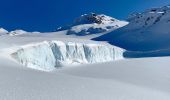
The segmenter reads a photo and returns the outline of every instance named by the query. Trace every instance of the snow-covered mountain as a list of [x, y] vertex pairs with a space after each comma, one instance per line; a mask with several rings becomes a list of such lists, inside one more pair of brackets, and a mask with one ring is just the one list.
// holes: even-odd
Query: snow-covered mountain
[[0, 36], [3, 35], [7, 34], [8, 32], [6, 29], [2, 28], [0, 28]]
[[101, 40], [108, 41], [113, 44], [124, 48], [130, 50], [145, 51], [158, 50], [162, 49], [166, 49], [170, 48], [170, 27], [169, 29], [170, 23], [170, 6], [163, 6], [165, 7], [156, 8], [152, 8], [145, 11], [141, 13], [135, 13], [130, 15], [128, 19], [129, 23], [128, 25], [115, 31], [97, 38], [94, 39], [96, 40]]
[[[0, 37], [0, 100], [170, 100], [170, 66], [170, 57], [159, 57], [153, 58], [153, 54], [157, 56], [164, 55], [170, 55], [170, 50], [159, 50], [143, 52], [144, 51], [127, 51], [118, 47], [110, 45], [104, 41], [100, 42], [90, 40], [93, 35], [84, 36], [66, 35], [67, 29], [64, 31], [54, 32], [50, 32], [42, 34], [38, 32], [28, 32], [19, 31], [11, 32], [11, 35], [1, 36]], [[103, 38], [102, 39], [123, 47], [127, 47], [131, 49], [148, 50], [154, 50], [152, 49], [158, 46], [169, 46], [169, 42], [165, 43], [164, 39], [168, 41], [169, 35], [167, 28], [169, 24], [165, 24], [169, 18], [167, 14], [169, 8], [165, 7], [167, 12], [164, 14], [160, 11], [151, 9], [139, 14], [133, 14], [128, 19], [131, 23], [123, 28], [119, 29]], [[96, 20], [77, 21], [80, 26], [87, 23], [96, 27], [104, 24], [101, 23], [110, 23], [110, 20], [100, 21]], [[136, 59], [133, 57], [147, 57], [151, 55], [151, 58], [146, 58]], [[145, 16], [150, 16], [150, 14], [155, 17], [150, 19]], [[159, 39], [152, 38], [160, 36]], [[47, 72], [43, 72], [38, 70], [49, 71]], [[126, 57], [132, 58], [134, 59], [126, 59]], [[148, 41], [141, 40], [138, 39], [144, 39]], [[163, 8], [155, 8], [158, 9], [165, 9]], [[79, 64], [73, 67], [74, 64]], [[161, 42], [161, 45], [157, 44]], [[142, 15], [143, 17], [138, 17]], [[140, 33], [141, 31], [145, 33]], [[59, 67], [56, 71], [55, 69]]]
[[0, 28], [0, 36], [4, 35], [15, 36], [22, 35], [26, 34], [31, 33], [37, 34], [41, 32], [35, 32], [37, 31], [33, 32], [29, 32], [19, 29], [12, 31], [8, 31], [3, 28]]
[[128, 24], [128, 22], [118, 20], [109, 16], [103, 15], [105, 14], [99, 14], [92, 13], [88, 14], [81, 15], [81, 17], [77, 18], [73, 23], [73, 24], [63, 27], [58, 28], [57, 31], [66, 30], [68, 30], [67, 35], [71, 35], [72, 34], [80, 36], [88, 35], [93, 34], [102, 33], [114, 30], [124, 26]]
[[9, 31], [8, 35], [13, 36], [15, 36], [24, 34], [29, 33], [23, 30], [15, 30], [10, 32]]
[[76, 65], [79, 64], [89, 64], [106, 62], [113, 61], [121, 59], [123, 59], [123, 54], [124, 50], [120, 48], [113, 46], [105, 45], [101, 44], [87, 43], [87, 44], [71, 42], [66, 43], [61, 41], [53, 41], [51, 42], [45, 42], [37, 44], [35, 44], [23, 47], [23, 48], [18, 50], [17, 52], [13, 53], [13, 57], [22, 64], [27, 67], [39, 70], [47, 71], [51, 71], [56, 69], [56, 67]]

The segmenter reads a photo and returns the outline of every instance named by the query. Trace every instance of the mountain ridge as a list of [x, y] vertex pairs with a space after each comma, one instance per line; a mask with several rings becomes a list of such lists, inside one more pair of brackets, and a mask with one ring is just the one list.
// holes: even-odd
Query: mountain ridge
[[168, 45], [170, 42], [170, 27], [169, 29], [170, 23], [170, 6], [163, 6], [163, 7], [147, 9], [147, 10], [141, 13], [137, 13], [132, 16], [132, 15], [128, 18], [129, 24], [119, 29], [107, 34], [101, 36], [93, 39], [94, 40], [103, 41], [107, 41], [112, 44], [123, 48], [132, 51], [150, 51], [154, 50], [165, 49], [170, 48], [170, 45]]

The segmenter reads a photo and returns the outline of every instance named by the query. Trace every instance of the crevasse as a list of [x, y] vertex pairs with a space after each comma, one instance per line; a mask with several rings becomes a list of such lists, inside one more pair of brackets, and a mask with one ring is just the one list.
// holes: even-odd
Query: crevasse
[[81, 43], [69, 42], [55, 41], [47, 42], [46, 40], [46, 42], [35, 44], [37, 45], [33, 45], [25, 46], [18, 50], [14, 53], [12, 55], [17, 61], [27, 67], [39, 70], [48, 71], [52, 71], [56, 69], [57, 67], [68, 66], [79, 64], [89, 64], [106, 62], [111, 61], [118, 60], [123, 58], [123, 54], [124, 50], [120, 48], [113, 46], [94, 43]]

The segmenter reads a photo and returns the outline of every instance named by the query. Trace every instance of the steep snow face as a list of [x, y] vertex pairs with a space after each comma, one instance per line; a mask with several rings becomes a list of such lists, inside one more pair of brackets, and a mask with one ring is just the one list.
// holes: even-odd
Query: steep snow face
[[3, 28], [0, 28], [0, 37], [1, 35], [5, 35], [9, 32]]
[[25, 46], [20, 49], [16, 52], [12, 54], [13, 56], [17, 61], [25, 66], [36, 69], [46, 71], [50, 71], [54, 70], [58, 67], [74, 65], [81, 64], [86, 64], [99, 63], [123, 59], [123, 54], [124, 50], [120, 48], [108, 45], [98, 44], [87, 44], [70, 42], [64, 43], [66, 42], [56, 41], [53, 41], [49, 42], [45, 42], [34, 45]]
[[85, 14], [78, 18], [73, 22], [74, 23], [68, 26], [64, 27], [62, 27], [58, 28], [58, 31], [64, 30], [68, 30], [67, 35], [75, 34], [76, 35], [81, 36], [93, 34], [108, 32], [119, 28], [124, 26], [128, 24], [128, 22], [118, 20], [114, 18], [107, 16], [103, 14], [99, 14], [91, 13], [89, 14]]
[[170, 48], [170, 27], [169, 29], [170, 23], [170, 6], [163, 6], [165, 7], [155, 8], [149, 9], [144, 12], [140, 13], [137, 13], [130, 15], [128, 19], [129, 23], [128, 25], [115, 31], [97, 38], [94, 39], [96, 40], [109, 41], [110, 43], [126, 49], [128, 50], [137, 51], [151, 51], [155, 50], [166, 49]]
[[23, 30], [14, 30], [16, 31], [12, 31], [8, 33], [10, 36], [15, 36], [24, 34], [29, 33]]

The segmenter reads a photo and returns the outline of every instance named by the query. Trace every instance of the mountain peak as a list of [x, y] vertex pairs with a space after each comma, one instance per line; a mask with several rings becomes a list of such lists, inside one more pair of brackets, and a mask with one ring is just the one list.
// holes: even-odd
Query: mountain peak
[[110, 17], [103, 14], [89, 13], [90, 14], [86, 14], [82, 15], [74, 21], [74, 24], [89, 24], [94, 23], [99, 24], [112, 23], [116, 21], [118, 21], [114, 18]]
[[118, 20], [109, 16], [102, 14], [91, 13], [82, 15], [78, 18], [76, 18], [72, 24], [64, 27], [59, 27], [57, 30], [57, 31], [68, 30], [67, 35], [71, 35], [72, 34], [80, 36], [95, 34], [101, 33], [105, 33], [119, 28], [124, 26], [128, 24], [128, 22]]

